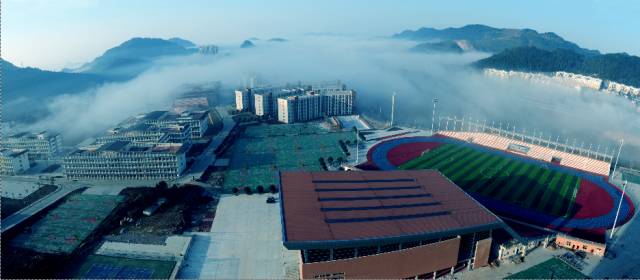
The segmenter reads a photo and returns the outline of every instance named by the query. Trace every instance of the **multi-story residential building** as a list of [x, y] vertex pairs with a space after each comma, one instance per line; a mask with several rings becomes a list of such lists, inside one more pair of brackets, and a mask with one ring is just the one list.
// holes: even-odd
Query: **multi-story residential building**
[[346, 86], [340, 83], [325, 84], [327, 83], [316, 86], [296, 86], [274, 87], [250, 88], [236, 91], [236, 109], [240, 111], [249, 111], [254, 113], [258, 116], [278, 119], [281, 122], [287, 123], [307, 121], [319, 118], [323, 116], [336, 116], [353, 114], [354, 110], [355, 96], [355, 91], [346, 89]]
[[335, 91], [330, 91], [323, 95], [323, 111], [325, 115], [330, 116], [336, 116], [349, 115], [353, 114], [353, 110], [355, 97], [355, 91], [351, 90], [337, 90]]
[[238, 111], [252, 111], [253, 109], [253, 97], [252, 92], [250, 88], [246, 88], [248, 89], [237, 90], [235, 91], [236, 109]]
[[278, 98], [278, 121], [285, 123], [294, 123], [295, 121], [295, 97], [285, 97], [283, 98]]
[[1, 144], [3, 148], [6, 148], [11, 150], [18, 149], [26, 149], [30, 161], [41, 160], [50, 160], [55, 158], [61, 152], [62, 138], [60, 134], [46, 131], [43, 131], [38, 133], [24, 132], [12, 135], [4, 139]]
[[15, 175], [27, 170], [30, 168], [30, 163], [28, 158], [28, 154], [26, 149], [8, 149], [2, 148], [0, 151], [0, 175]]
[[311, 92], [304, 95], [292, 97], [295, 99], [295, 112], [296, 110], [295, 119], [296, 122], [302, 122], [317, 119], [323, 117], [322, 106], [322, 96], [313, 92]]
[[116, 180], [140, 180], [173, 179], [178, 178], [186, 168], [186, 146], [179, 143], [162, 143], [145, 146], [134, 145], [129, 141], [115, 141], [99, 145], [79, 149], [64, 158], [63, 163], [65, 173], [69, 179]]

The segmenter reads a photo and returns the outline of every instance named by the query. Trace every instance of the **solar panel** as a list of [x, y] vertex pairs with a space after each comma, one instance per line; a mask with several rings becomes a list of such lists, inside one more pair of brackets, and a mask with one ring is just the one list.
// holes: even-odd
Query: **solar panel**
[[316, 188], [315, 191], [318, 192], [339, 192], [358, 191], [364, 191], [385, 190], [400, 190], [415, 189], [419, 189], [422, 187], [418, 186], [399, 186], [397, 187], [380, 187], [358, 188]]
[[412, 219], [421, 218], [447, 215], [450, 213], [447, 211], [436, 212], [415, 214], [408, 215], [386, 216], [371, 217], [361, 218], [356, 218], [334, 219], [325, 219], [325, 222], [330, 224], [335, 223], [347, 223], [370, 222], [378, 221], [397, 220]]
[[378, 200], [393, 199], [410, 198], [429, 197], [432, 195], [430, 194], [414, 194], [410, 195], [399, 195], [383, 196], [379, 196], [357, 197], [336, 197], [318, 198], [318, 201], [348, 201], [371, 200]]
[[321, 211], [325, 212], [340, 211], [348, 211], [369, 210], [392, 209], [406, 208], [419, 207], [428, 206], [441, 205], [441, 202], [432, 202], [428, 203], [416, 203], [412, 204], [390, 205], [374, 206], [352, 207], [321, 207]]

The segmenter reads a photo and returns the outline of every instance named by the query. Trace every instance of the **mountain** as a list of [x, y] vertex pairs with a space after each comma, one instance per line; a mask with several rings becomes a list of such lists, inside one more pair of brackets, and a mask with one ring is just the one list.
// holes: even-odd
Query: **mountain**
[[246, 40], [241, 44], [240, 48], [251, 48], [256, 46], [250, 41], [250, 40]]
[[534, 47], [517, 47], [519, 48], [508, 49], [484, 59], [478, 61], [473, 64], [477, 67], [530, 72], [548, 72], [563, 71], [592, 76], [636, 87], [640, 87], [640, 57], [629, 55], [624, 53], [593, 55], [584, 55], [571, 50], [563, 49], [558, 49], [550, 51], [541, 49]]
[[276, 38], [272, 38], [267, 41], [271, 42], [285, 42], [289, 41], [287, 39], [275, 37]]
[[517, 29], [497, 28], [476, 24], [474, 25], [468, 25], [458, 28], [453, 28], [437, 29], [426, 27], [421, 28], [417, 30], [406, 30], [391, 37], [398, 39], [404, 39], [418, 41], [427, 43], [440, 42], [444, 41], [451, 45], [451, 41], [457, 41], [462, 40], [467, 41], [472, 48], [483, 52], [497, 53], [507, 49], [517, 47], [530, 46], [545, 50], [568, 49], [583, 55], [598, 55], [599, 51], [585, 49], [580, 47], [576, 44], [565, 40], [553, 32], [541, 33], [531, 29]]
[[413, 51], [420, 52], [440, 52], [459, 53], [463, 53], [465, 50], [456, 41], [449, 40], [445, 41], [435, 42], [421, 43], [410, 49]]
[[[7, 61], [0, 59], [0, 64], [2, 76], [2, 89], [4, 108], [3, 116], [4, 120], [19, 120], [27, 122], [34, 121], [42, 116], [46, 115], [46, 105], [49, 98], [63, 94], [80, 92], [91, 88], [110, 80], [96, 74], [75, 73], [71, 73], [48, 71], [30, 67], [24, 68], [18, 67]], [[29, 110], [24, 110], [24, 108], [29, 108]]]
[[185, 48], [193, 48], [197, 45], [192, 42], [181, 38], [176, 37], [166, 40], [168, 41], [176, 44]]
[[155, 38], [133, 38], [115, 47], [108, 50], [102, 55], [96, 58], [92, 61], [73, 71], [76, 72], [97, 74], [120, 79], [131, 79], [150, 67], [153, 59], [166, 56], [187, 55], [197, 52], [196, 48], [187, 48], [182, 46], [192, 42], [177, 38], [173, 38], [173, 41]]

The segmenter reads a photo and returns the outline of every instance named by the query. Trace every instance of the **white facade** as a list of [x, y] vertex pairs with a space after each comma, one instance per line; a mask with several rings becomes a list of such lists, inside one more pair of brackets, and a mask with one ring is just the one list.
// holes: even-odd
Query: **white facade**
[[11, 149], [0, 149], [0, 174], [5, 175], [14, 175], [22, 173], [30, 168], [30, 164], [28, 156], [27, 150], [23, 149], [9, 150]]
[[235, 92], [236, 110], [239, 111], [248, 111], [252, 110], [252, 103], [251, 105], [252, 97], [251, 90], [249, 89], [246, 89], [242, 90], [236, 90]]
[[258, 93], [254, 94], [254, 97], [255, 115], [260, 116], [267, 116], [271, 114], [271, 92], [264, 92], [262, 93]]
[[134, 146], [130, 141], [117, 141], [104, 144], [94, 148], [80, 149], [65, 157], [63, 161], [64, 172], [67, 177], [71, 179], [116, 180], [141, 180], [174, 179], [179, 177], [186, 168], [186, 148], [183, 144], [171, 143], [163, 143], [145, 147]]
[[62, 144], [62, 138], [60, 134], [45, 131], [38, 133], [34, 133], [26, 132], [15, 134], [5, 138], [1, 144], [2, 148], [6, 148], [11, 150], [20, 149], [24, 149], [28, 150], [28, 156], [30, 161], [39, 160], [51, 160], [60, 153]]
[[285, 98], [278, 98], [278, 121], [285, 123], [294, 123], [295, 121], [295, 98], [293, 97], [289, 97]]

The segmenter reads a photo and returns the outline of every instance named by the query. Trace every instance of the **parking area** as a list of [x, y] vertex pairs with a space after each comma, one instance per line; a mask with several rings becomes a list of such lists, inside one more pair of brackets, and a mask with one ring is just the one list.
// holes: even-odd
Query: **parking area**
[[282, 244], [282, 236], [279, 203], [265, 203], [270, 194], [255, 195], [222, 195], [216, 213], [211, 232], [207, 233], [195, 233], [190, 249], [184, 261], [184, 265], [178, 274], [178, 278], [235, 279], [298, 279], [298, 251], [288, 251]]

